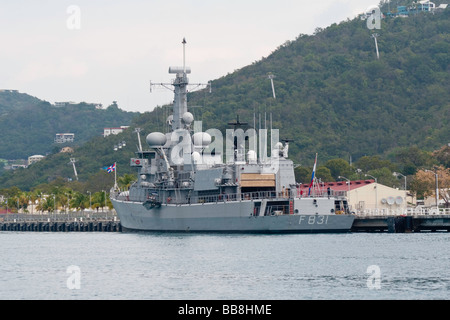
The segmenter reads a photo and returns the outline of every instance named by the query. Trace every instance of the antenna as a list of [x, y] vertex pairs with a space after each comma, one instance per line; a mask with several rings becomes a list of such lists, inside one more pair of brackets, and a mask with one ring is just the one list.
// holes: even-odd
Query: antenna
[[272, 133], [272, 111], [270, 114], [270, 130]]
[[186, 41], [184, 37], [182, 42], [183, 46], [183, 72], [186, 73], [185, 55], [185, 46], [187, 42]]
[[137, 134], [139, 145], [139, 151], [142, 152], [142, 147], [141, 143], [140, 134], [141, 128], [135, 128], [134, 132], [138, 133]]
[[273, 98], [276, 99], [276, 96], [274, 87], [273, 78], [275, 78], [275, 76], [271, 73], [267, 76], [269, 80], [270, 78], [272, 88]]
[[75, 158], [70, 158], [70, 162], [73, 166], [75, 176], [77, 181], [78, 181], [78, 177], [75, 164], [76, 160]]
[[235, 122], [229, 122], [228, 125], [231, 125], [235, 127], [236, 130], [236, 127], [245, 126], [243, 125], [248, 125], [248, 123], [246, 122], [240, 122], [239, 117], [239, 116], [238, 114]]
[[[179, 74], [184, 73], [182, 74], [186, 75], [191, 73], [191, 69], [190, 67], [186, 67], [186, 56], [185, 54], [186, 52], [185, 48], [187, 43], [185, 38], [184, 37], [182, 42], [183, 46], [183, 66], [181, 67], [169, 67], [169, 73], [172, 74]], [[211, 82], [210, 80], [207, 84], [203, 83], [183, 83], [186, 87], [190, 86], [194, 86], [194, 88], [185, 92], [192, 92], [198, 88], [199, 87], [203, 87], [208, 88], [209, 86], [209, 92], [210, 94], [212, 90], [211, 87]], [[150, 79], [150, 93], [154, 92], [153, 91], [153, 87], [158, 86], [160, 86], [167, 89], [171, 91], [173, 91], [174, 82], [170, 83], [153, 83]]]
[[[377, 29], [381, 29], [381, 11], [379, 7], [375, 6], [370, 6], [366, 11], [366, 15], [368, 15], [367, 20], [367, 28], [370, 30]], [[370, 37], [374, 38], [376, 49], [377, 59], [379, 59], [379, 52], [378, 48], [377, 37], [380, 35], [377, 33], [373, 33]]]
[[374, 38], [376, 49], [377, 59], [379, 59], [379, 53], [377, 41], [377, 37], [380, 35], [377, 33], [375, 33], [370, 36], [373, 38]]

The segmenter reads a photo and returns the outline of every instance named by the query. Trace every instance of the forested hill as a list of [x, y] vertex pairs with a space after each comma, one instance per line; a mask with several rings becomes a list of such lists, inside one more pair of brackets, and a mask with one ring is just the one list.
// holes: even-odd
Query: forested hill
[[115, 127], [123, 125], [130, 125], [132, 119], [139, 115], [138, 113], [122, 111], [115, 103], [105, 109], [97, 109], [94, 105], [85, 103], [73, 104], [58, 107], [27, 94], [14, 91], [1, 91], [0, 96], [0, 140], [0, 159], [25, 159], [34, 154], [45, 154], [53, 151], [53, 149], [62, 147], [53, 143], [56, 133], [75, 133], [74, 145], [79, 145], [96, 136], [100, 136], [103, 132], [104, 127]]
[[[382, 20], [382, 30], [377, 30], [380, 59], [376, 58], [374, 40], [364, 21], [357, 18], [316, 30], [314, 35], [299, 35], [297, 39], [286, 42], [267, 57], [212, 82], [212, 94], [207, 90], [189, 93], [188, 106], [202, 106], [189, 109], [197, 120], [203, 120], [203, 129], [216, 128], [225, 131], [238, 114], [241, 120], [253, 124], [254, 113], [258, 124], [260, 114], [263, 127], [265, 114], [268, 128], [271, 114], [273, 119], [272, 128], [280, 128], [280, 137], [295, 139], [290, 145], [290, 159], [306, 167], [312, 165], [315, 153], [319, 153], [319, 164], [336, 157], [356, 161], [364, 155], [386, 158], [409, 146], [419, 155], [421, 150], [434, 151], [450, 142], [450, 69], [450, 7], [442, 12], [422, 13], [406, 18], [386, 18]], [[0, 179], [0, 187], [17, 186], [28, 190], [38, 184], [74, 176], [68, 157], [76, 158], [80, 182], [108, 179], [97, 191], [112, 185], [112, 175], [108, 175], [99, 168], [117, 162], [119, 175], [132, 172], [129, 166], [129, 159], [136, 149], [136, 137], [133, 127], [141, 127], [143, 144], [145, 135], [153, 131], [162, 131], [168, 108], [157, 107], [154, 111], [142, 114], [132, 122], [132, 127], [118, 136], [92, 139], [69, 155], [55, 153], [28, 168], [3, 175]], [[47, 112], [38, 123], [51, 123], [48, 138], [53, 139], [55, 131], [84, 130], [74, 126], [80, 117], [72, 117], [74, 127], [52, 127], [60, 124], [52, 120], [53, 114]], [[79, 111], [92, 112], [91, 118], [99, 120], [111, 113], [93, 114], [94, 110], [81, 106]], [[32, 126], [16, 122], [23, 132], [38, 129], [37, 122]], [[114, 153], [113, 147], [121, 139], [127, 142], [126, 148]], [[271, 73], [274, 77], [276, 100], [272, 96], [271, 84], [267, 75]], [[0, 117], [2, 128], [9, 128], [13, 122]], [[96, 130], [104, 125], [96, 122], [88, 125]], [[190, 78], [193, 82], [205, 80], [196, 78], [194, 68]], [[5, 129], [2, 129], [0, 139], [5, 142]], [[43, 103], [43, 108], [50, 108], [49, 103]], [[15, 137], [9, 136], [8, 141]]]
[[[212, 93], [201, 92], [190, 94], [190, 104], [204, 106], [195, 110], [198, 120], [202, 120], [204, 128], [212, 127], [225, 129], [227, 123], [239, 115], [241, 120], [253, 123], [253, 115], [256, 111], [256, 119], [273, 116], [273, 128], [280, 128], [280, 137], [295, 139], [290, 148], [292, 157], [297, 162], [307, 164], [313, 161], [316, 151], [323, 160], [336, 157], [357, 159], [364, 155], [383, 155], [396, 148], [414, 145], [426, 150], [433, 150], [450, 141], [450, 94], [449, 59], [450, 45], [450, 7], [442, 13], [422, 13], [406, 18], [386, 18], [382, 20], [382, 30], [377, 30], [380, 59], [376, 58], [375, 43], [371, 35], [373, 31], [367, 29], [366, 22], [357, 18], [321, 29], [317, 29], [314, 35], [301, 35], [294, 41], [287, 41], [268, 57], [212, 82]], [[267, 76], [271, 72], [274, 76], [276, 99], [273, 99], [270, 81]], [[194, 69], [191, 78], [196, 75]]]

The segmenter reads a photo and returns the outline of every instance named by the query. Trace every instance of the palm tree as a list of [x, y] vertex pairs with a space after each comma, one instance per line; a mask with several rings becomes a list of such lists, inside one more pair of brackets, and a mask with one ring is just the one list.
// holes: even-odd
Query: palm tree
[[131, 174], [126, 174], [118, 178], [118, 184], [120, 188], [124, 188], [127, 189], [130, 187], [131, 183], [135, 181], [136, 179], [135, 175]]
[[48, 196], [42, 196], [37, 207], [38, 210], [42, 211], [53, 212], [55, 208], [55, 200], [54, 195], [50, 195]]
[[73, 208], [75, 208], [78, 210], [82, 210], [88, 207], [89, 205], [89, 197], [86, 195], [82, 193], [78, 192], [74, 192], [72, 196], [72, 198], [70, 202], [70, 206]]

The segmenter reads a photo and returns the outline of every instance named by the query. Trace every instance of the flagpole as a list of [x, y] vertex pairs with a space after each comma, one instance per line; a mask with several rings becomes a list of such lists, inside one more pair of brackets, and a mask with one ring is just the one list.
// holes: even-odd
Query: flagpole
[[115, 161], [114, 165], [115, 171], [114, 169], [115, 178], [115, 182], [114, 187], [116, 191], [117, 189], [117, 166]]
[[315, 175], [317, 160], [317, 154], [316, 152], [315, 160], [313, 168], [312, 176], [308, 192], [308, 196], [310, 196], [311, 192], [311, 188], [312, 188], [314, 183]]

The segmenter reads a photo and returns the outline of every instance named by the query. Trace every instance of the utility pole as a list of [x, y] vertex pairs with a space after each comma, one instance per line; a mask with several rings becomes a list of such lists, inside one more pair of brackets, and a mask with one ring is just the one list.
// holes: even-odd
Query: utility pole
[[270, 79], [272, 88], [273, 98], [276, 99], [276, 95], [275, 92], [273, 80], [275, 77], [274, 75], [270, 73], [269, 75], [268, 73], [268, 79]]
[[74, 173], [75, 176], [77, 181], [78, 181], [78, 177], [75, 164], [76, 160], [75, 158], [70, 158], [70, 163], [73, 165]]

